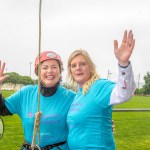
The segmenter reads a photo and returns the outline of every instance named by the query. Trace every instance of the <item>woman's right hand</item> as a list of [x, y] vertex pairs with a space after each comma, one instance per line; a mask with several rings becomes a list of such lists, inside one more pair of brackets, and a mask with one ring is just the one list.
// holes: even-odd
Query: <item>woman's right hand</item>
[[5, 63], [1, 63], [1, 60], [0, 63], [0, 84], [10, 76], [8, 75], [4, 75], [3, 77], [4, 68], [5, 70]]

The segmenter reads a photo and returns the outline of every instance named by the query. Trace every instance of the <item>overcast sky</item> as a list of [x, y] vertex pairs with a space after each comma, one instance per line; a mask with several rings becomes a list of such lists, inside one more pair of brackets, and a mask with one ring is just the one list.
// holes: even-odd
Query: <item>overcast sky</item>
[[[117, 79], [117, 61], [114, 55], [113, 48], [113, 42], [116, 38], [121, 44], [122, 37], [125, 29], [133, 31], [136, 42], [134, 51], [132, 55], [131, 60], [135, 76], [135, 80], [137, 81], [140, 73], [140, 81], [142, 81], [144, 76], [150, 69], [150, 0], [43, 0], [42, 7], [42, 37], [41, 50], [52, 50], [60, 54], [64, 63], [64, 68], [66, 69], [67, 59], [70, 53], [77, 48], [81, 48], [87, 50], [93, 59], [97, 67], [99, 73], [103, 78], [107, 78], [108, 72], [109, 71], [109, 78], [113, 80]], [[31, 75], [35, 79], [34, 71], [34, 62], [35, 58], [38, 53], [38, 14], [39, 0], [0, 0], [0, 60], [7, 62], [5, 72], [16, 72], [22, 75], [30, 75], [30, 62], [32, 62], [31, 67], [32, 70]], [[62, 74], [66, 76], [66, 71]]]

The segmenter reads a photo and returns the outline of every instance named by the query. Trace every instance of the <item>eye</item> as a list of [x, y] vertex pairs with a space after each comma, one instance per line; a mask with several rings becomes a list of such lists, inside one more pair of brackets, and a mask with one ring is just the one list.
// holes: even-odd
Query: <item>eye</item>
[[85, 62], [82, 62], [81, 61], [80, 66], [84, 66], [88, 63]]
[[45, 70], [49, 67], [46, 66], [42, 66], [41, 69]]
[[75, 68], [76, 66], [76, 64], [71, 64], [71, 68]]
[[55, 65], [53, 65], [53, 66], [51, 67], [55, 69], [59, 67]]

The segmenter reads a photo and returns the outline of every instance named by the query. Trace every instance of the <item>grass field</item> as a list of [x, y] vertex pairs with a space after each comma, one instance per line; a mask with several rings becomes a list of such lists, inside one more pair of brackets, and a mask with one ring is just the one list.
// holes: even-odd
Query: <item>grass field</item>
[[149, 97], [147, 96], [135, 96], [132, 98], [133, 99], [125, 103], [121, 104], [115, 106], [114, 108], [150, 108], [150, 95]]
[[[115, 136], [117, 148], [117, 150], [150, 150], [150, 111], [148, 112], [113, 112], [113, 118], [115, 121], [115, 129], [116, 131]], [[150, 97], [138, 96], [134, 96], [131, 101], [130, 101], [126, 103], [115, 106], [114, 108], [150, 108]]]
[[150, 150], [150, 112], [116, 112], [114, 113], [113, 114], [113, 118], [115, 121], [115, 129], [116, 131], [115, 136], [117, 148], [117, 150]]
[[[116, 133], [115, 134], [115, 138], [117, 149], [118, 150], [150, 150], [150, 112], [113, 112], [113, 118], [115, 122], [115, 129]], [[1, 140], [0, 138], [0, 150], [10, 150], [8, 149], [15, 150], [19, 150], [21, 145], [23, 142], [23, 135], [21, 123], [20, 118], [16, 115], [9, 117], [2, 117], [2, 118], [4, 122], [4, 134], [2, 138]], [[120, 105], [115, 106], [115, 108], [150, 108], [150, 97], [138, 96], [134, 96], [131, 101], [128, 102]], [[8, 93], [6, 92], [2, 93], [6, 97], [12, 93], [14, 93], [12, 91]]]

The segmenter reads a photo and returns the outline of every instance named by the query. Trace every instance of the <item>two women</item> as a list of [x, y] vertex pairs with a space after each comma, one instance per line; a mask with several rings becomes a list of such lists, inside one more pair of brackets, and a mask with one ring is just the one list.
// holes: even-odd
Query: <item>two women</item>
[[116, 148], [112, 131], [112, 106], [118, 104], [128, 101], [132, 96], [134, 92], [136, 87], [133, 75], [131, 64], [129, 60], [133, 50], [135, 42], [132, 31], [130, 31], [127, 35], [127, 31], [125, 31], [121, 46], [118, 48], [118, 42], [114, 40], [114, 51], [115, 55], [118, 60], [118, 64], [119, 72], [117, 84], [108, 80], [99, 78], [99, 76], [97, 72], [94, 64], [87, 52], [81, 49], [74, 51], [70, 56], [68, 62], [68, 80], [73, 86], [78, 85], [79, 89], [77, 94], [72, 104], [68, 113], [67, 120], [69, 130], [68, 141], [69, 148], [72, 150], [91, 150], [89, 149], [96, 150], [115, 150]]
[[[69, 82], [73, 85], [78, 85], [79, 89], [76, 98], [74, 92], [66, 89], [60, 85], [61, 75], [62, 70], [63, 70], [61, 58], [55, 52], [49, 51], [42, 52], [40, 59], [41, 65], [41, 70], [40, 74], [41, 80], [41, 86], [40, 91], [41, 95], [41, 108], [42, 114], [40, 124], [40, 131], [41, 135], [40, 140], [40, 147], [42, 150], [47, 149], [57, 149], [58, 147], [64, 150], [68, 149], [66, 141], [68, 136], [68, 144], [70, 150], [86, 150], [91, 149], [100, 150], [104, 149], [115, 150], [115, 144], [112, 129], [112, 106], [129, 100], [133, 94], [135, 89], [135, 84], [131, 64], [129, 60], [133, 50], [135, 41], [131, 30], [128, 34], [126, 30], [120, 47], [118, 47], [118, 42], [114, 41], [115, 56], [118, 60], [119, 74], [117, 84], [105, 79], [100, 79], [93, 62], [87, 52], [83, 50], [75, 50], [70, 56], [68, 62], [68, 76]], [[37, 85], [34, 86], [30, 85], [23, 88], [5, 100], [0, 93], [0, 115], [7, 115], [18, 114], [21, 118], [24, 131], [25, 141], [21, 149], [31, 149], [31, 144], [32, 140], [35, 116], [37, 109], [38, 89]], [[0, 84], [9, 76], [2, 76], [6, 64], [0, 65]], [[38, 58], [35, 59], [35, 73], [38, 74]], [[68, 133], [68, 128], [69, 130], [69, 136]]]

